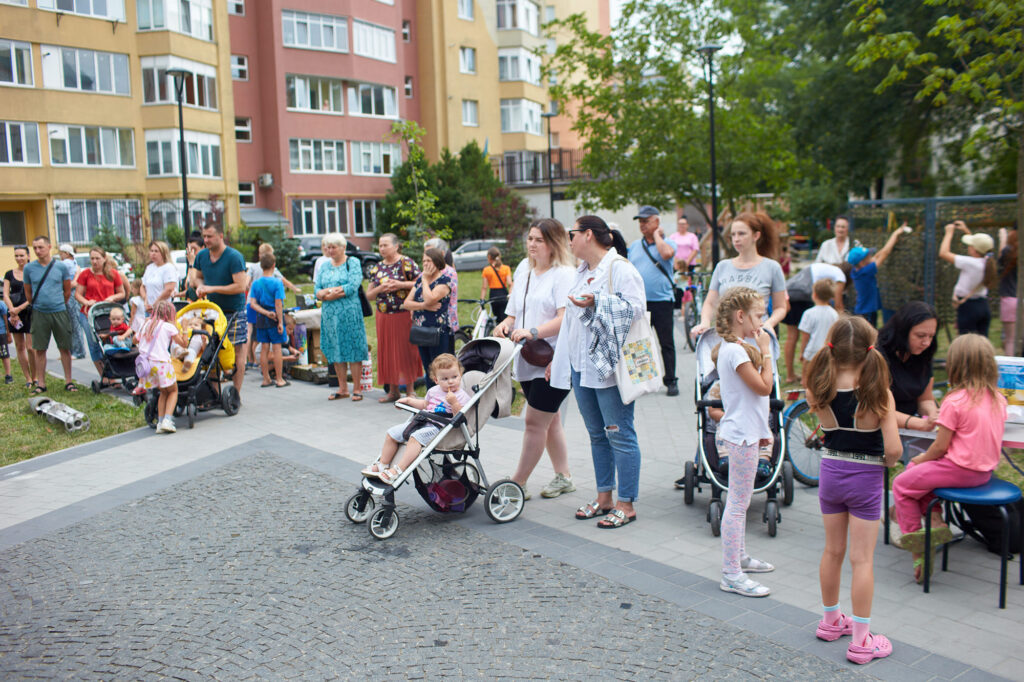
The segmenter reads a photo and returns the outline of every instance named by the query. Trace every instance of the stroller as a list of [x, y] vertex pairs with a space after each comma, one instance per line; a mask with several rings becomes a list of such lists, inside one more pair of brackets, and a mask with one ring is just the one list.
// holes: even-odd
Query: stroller
[[[695, 351], [697, 367], [695, 386], [695, 401], [699, 434], [697, 451], [694, 461], [687, 461], [684, 469], [684, 504], [693, 504], [694, 489], [701, 490], [702, 484], [710, 484], [712, 498], [709, 504], [707, 516], [713, 535], [719, 537], [724, 506], [721, 497], [728, 489], [728, 463], [720, 460], [715, 440], [717, 424], [708, 415], [708, 408], [723, 408], [721, 399], [708, 399], [707, 394], [718, 379], [718, 372], [711, 358], [712, 351], [721, 339], [712, 331], [707, 331], [697, 341]], [[774, 387], [769, 399], [770, 412], [769, 424], [774, 440], [770, 461], [770, 474], [766, 476], [758, 475], [754, 484], [754, 493], [766, 492], [767, 496], [763, 518], [770, 536], [775, 537], [781, 517], [778, 494], [781, 487], [783, 505], [788, 506], [793, 502], [793, 466], [785, 456], [785, 435], [780, 426], [783, 406], [777, 372]], [[775, 362], [779, 355], [778, 340], [772, 337], [772, 357]]]
[[[186, 304], [175, 313], [179, 326], [186, 317], [197, 316], [203, 318], [203, 328], [192, 332], [207, 337], [206, 347], [187, 370], [180, 359], [172, 358], [171, 362], [175, 370], [178, 390], [175, 416], [186, 415], [188, 428], [193, 428], [198, 412], [221, 408], [229, 416], [234, 416], [240, 409], [240, 397], [235, 387], [230, 383], [222, 387], [225, 372], [235, 366], [235, 349], [227, 337], [227, 331], [230, 321], [216, 304], [204, 299]], [[146, 423], [152, 428], [156, 427], [158, 419], [158, 390], [151, 390], [147, 395], [145, 409]]]
[[[442, 429], [437, 436], [423, 448], [416, 460], [389, 485], [376, 479], [364, 478], [355, 494], [345, 504], [346, 517], [353, 523], [368, 522], [369, 533], [378, 540], [393, 536], [399, 526], [399, 516], [395, 508], [394, 492], [411, 478], [418, 493], [433, 510], [442, 513], [465, 512], [481, 494], [487, 515], [496, 523], [507, 523], [517, 518], [523, 509], [525, 500], [522, 488], [512, 480], [504, 479], [489, 485], [480, 462], [479, 432], [490, 417], [500, 418], [510, 415], [514, 394], [511, 375], [512, 362], [522, 346], [505, 339], [485, 338], [468, 341], [458, 354], [464, 369], [463, 386], [472, 396], [458, 414], [448, 418], [398, 403], [396, 407], [409, 411], [433, 422]], [[375, 499], [383, 497], [383, 502], [377, 510]]]
[[[92, 392], [99, 394], [104, 388], [109, 388], [112, 384], [104, 384], [102, 380], [107, 379], [118, 381], [124, 390], [130, 393], [134, 390], [138, 383], [135, 366], [135, 360], [138, 355], [138, 348], [134, 347], [113, 354], [103, 353], [101, 361], [102, 365], [101, 380], [92, 380], [91, 385]], [[113, 308], [119, 307], [125, 310], [125, 319], [128, 323], [128, 309], [120, 303], [104, 301], [93, 304], [88, 313], [88, 333], [92, 335], [96, 343], [102, 346], [103, 342], [100, 335], [108, 333], [110, 328], [110, 313]], [[138, 398], [136, 404], [140, 404]]]

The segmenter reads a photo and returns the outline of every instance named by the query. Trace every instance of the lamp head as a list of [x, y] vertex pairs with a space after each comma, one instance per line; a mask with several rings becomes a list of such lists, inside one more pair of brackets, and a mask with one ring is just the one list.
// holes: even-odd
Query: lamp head
[[714, 53], [721, 50], [723, 46], [716, 44], [706, 44], [698, 48], [698, 52], [700, 52], [705, 61], [710, 62], [713, 58]]

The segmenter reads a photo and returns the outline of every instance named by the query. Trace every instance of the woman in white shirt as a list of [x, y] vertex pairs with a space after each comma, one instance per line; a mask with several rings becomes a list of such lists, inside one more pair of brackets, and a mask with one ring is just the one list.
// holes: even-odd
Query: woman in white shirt
[[850, 248], [849, 233], [849, 219], [844, 216], [839, 216], [835, 219], [834, 228], [835, 237], [824, 241], [819, 249], [815, 262], [826, 263], [838, 266], [845, 262]]
[[152, 241], [149, 246], [150, 262], [143, 273], [141, 296], [145, 302], [147, 316], [151, 313], [157, 301], [164, 300], [170, 300], [177, 288], [178, 275], [176, 266], [171, 262], [169, 245], [162, 241]]
[[[945, 226], [945, 231], [939, 250], [939, 258], [953, 264], [960, 272], [959, 277], [954, 287], [952, 297], [957, 319], [958, 334], [975, 333], [987, 337], [991, 318], [991, 313], [988, 302], [988, 288], [998, 286], [998, 277], [996, 260], [992, 256], [994, 241], [992, 237], [983, 233], [972, 234], [964, 222], [959, 220]], [[969, 248], [966, 256], [953, 254], [951, 250], [952, 235], [956, 229], [964, 232], [961, 242]]]
[[[632, 307], [634, 316], [646, 315], [646, 297], [642, 276], [625, 257], [626, 246], [619, 231], [610, 229], [603, 219], [596, 216], [582, 216], [569, 232], [570, 250], [580, 261], [564, 317], [560, 343], [556, 347], [548, 377], [553, 387], [567, 389], [572, 388], [590, 438], [597, 486], [597, 499], [577, 510], [576, 519], [585, 520], [604, 515], [597, 525], [601, 528], [618, 528], [637, 519], [633, 504], [637, 498], [641, 457], [634, 425], [634, 404], [623, 404], [614, 373], [602, 380], [590, 350], [596, 325], [587, 327], [583, 320], [585, 310], [595, 305], [595, 296], [617, 295]], [[618, 502], [613, 503], [613, 491], [616, 487], [616, 478]]]
[[[570, 253], [566, 231], [559, 221], [549, 218], [533, 221], [527, 236], [527, 257], [518, 265], [512, 280], [516, 283], [510, 294], [506, 318], [494, 328], [494, 336], [508, 337], [515, 341], [539, 339], [556, 349], [569, 293], [575, 279], [575, 260]], [[519, 381], [527, 402], [525, 413], [525, 430], [519, 464], [512, 479], [522, 486], [527, 500], [526, 482], [539, 461], [546, 447], [556, 476], [540, 493], [547, 499], [576, 490], [569, 469], [566, 440], [558, 411], [569, 391], [552, 387], [545, 375], [547, 367], [531, 365], [520, 354], [515, 361], [513, 372], [515, 379]]]

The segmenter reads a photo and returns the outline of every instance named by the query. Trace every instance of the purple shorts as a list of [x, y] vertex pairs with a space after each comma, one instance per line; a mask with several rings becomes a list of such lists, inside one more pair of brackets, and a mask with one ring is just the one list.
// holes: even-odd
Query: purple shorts
[[881, 513], [884, 479], [884, 467], [860, 462], [830, 459], [822, 459], [819, 475], [819, 503], [822, 514], [849, 513], [857, 518], [869, 521], [880, 520]]

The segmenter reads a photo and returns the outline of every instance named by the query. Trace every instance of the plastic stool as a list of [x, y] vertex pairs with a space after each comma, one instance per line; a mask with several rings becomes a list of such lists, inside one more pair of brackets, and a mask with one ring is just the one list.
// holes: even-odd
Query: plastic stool
[[[931, 545], [931, 513], [935, 506], [945, 502], [946, 519], [950, 518], [950, 509], [953, 503], [995, 506], [999, 508], [1003, 520], [999, 607], [1005, 610], [1007, 582], [1007, 564], [1009, 552], [1009, 534], [1010, 528], [1008, 506], [1023, 498], [1020, 490], [1016, 485], [994, 477], [984, 485], [972, 488], [938, 488], [933, 491], [936, 497], [929, 505], [925, 518], [924, 593], [930, 592], [930, 576], [932, 556]], [[943, 545], [942, 570], [947, 571], [948, 551], [949, 542]], [[1024, 585], [1024, 556], [1018, 555], [1020, 566], [1020, 584]], [[1022, 519], [1021, 530], [1022, 547], [1024, 547], [1024, 519]]]

